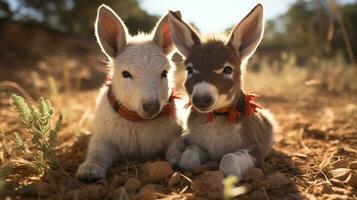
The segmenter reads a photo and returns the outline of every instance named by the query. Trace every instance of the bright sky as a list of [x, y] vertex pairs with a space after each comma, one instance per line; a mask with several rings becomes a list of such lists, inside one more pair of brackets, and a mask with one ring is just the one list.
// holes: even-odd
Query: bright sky
[[[194, 23], [202, 33], [215, 33], [222, 32], [239, 22], [243, 17], [249, 13], [251, 9], [255, 7], [256, 4], [261, 3], [264, 5], [265, 19], [272, 19], [284, 13], [295, 0], [141, 0], [140, 2], [141, 6], [151, 14], [155, 14], [161, 16], [167, 13], [168, 10], [180, 10], [182, 14], [183, 19]], [[356, 0], [341, 0], [337, 2], [348, 3]]]

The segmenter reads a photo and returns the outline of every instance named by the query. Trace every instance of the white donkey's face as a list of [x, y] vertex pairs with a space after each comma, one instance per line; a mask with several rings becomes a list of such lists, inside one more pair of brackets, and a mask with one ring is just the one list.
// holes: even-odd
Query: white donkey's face
[[139, 44], [128, 46], [117, 58], [114, 65], [113, 84], [114, 91], [118, 91], [117, 98], [120, 99], [121, 103], [129, 109], [137, 112], [142, 118], [150, 118], [156, 116], [167, 102], [169, 95], [169, 84], [167, 74], [170, 69], [168, 60], [159, 47], [153, 44], [143, 43], [145, 44]]
[[158, 115], [161, 111], [165, 104], [167, 104], [170, 92], [169, 85], [171, 85], [168, 75], [170, 69], [170, 65], [166, 56], [172, 49], [172, 42], [169, 30], [167, 16], [163, 17], [156, 26], [151, 35], [140, 35], [131, 37], [127, 32], [125, 25], [115, 13], [108, 6], [101, 6], [98, 10], [98, 14], [96, 24], [96, 35], [99, 43], [103, 51], [108, 57], [111, 63], [112, 71], [112, 86], [114, 94], [121, 104], [130, 110], [138, 113], [141, 117], [149, 119]]

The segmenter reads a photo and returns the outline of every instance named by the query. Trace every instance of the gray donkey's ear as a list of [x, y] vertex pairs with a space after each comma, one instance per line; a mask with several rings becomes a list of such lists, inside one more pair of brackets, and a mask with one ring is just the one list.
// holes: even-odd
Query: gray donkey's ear
[[262, 4], [258, 4], [238, 25], [234, 27], [231, 33], [228, 43], [229, 46], [233, 47], [236, 52], [241, 58], [242, 60], [247, 59], [254, 53], [261, 40], [263, 36], [264, 29], [263, 8]]
[[128, 33], [127, 29], [125, 25], [122, 21], [111, 8], [105, 5], [101, 5], [98, 9], [97, 14], [95, 25], [95, 33], [99, 44], [102, 50], [109, 58], [113, 58], [117, 55], [121, 48], [123, 48], [126, 44], [126, 38]]
[[181, 14], [170, 11], [168, 15], [169, 22], [172, 39], [177, 48], [180, 52], [182, 54], [186, 57], [187, 57], [193, 47], [200, 44], [200, 39], [197, 33], [187, 24], [183, 21], [181, 19]]

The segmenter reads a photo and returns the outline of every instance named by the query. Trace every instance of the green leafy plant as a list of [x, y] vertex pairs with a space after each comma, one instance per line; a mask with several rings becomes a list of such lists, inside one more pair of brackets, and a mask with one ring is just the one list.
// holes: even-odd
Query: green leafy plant
[[29, 167], [39, 174], [43, 174], [47, 169], [52, 168], [56, 168], [60, 167], [59, 161], [56, 156], [56, 143], [58, 134], [61, 128], [62, 120], [61, 114], [56, 122], [57, 123], [52, 123], [53, 118], [55, 114], [53, 107], [51, 107], [50, 102], [42, 97], [39, 100], [39, 104], [38, 108], [33, 106], [29, 106], [21, 96], [16, 95], [12, 95], [12, 104], [18, 113], [25, 127], [32, 137], [32, 141], [31, 150], [23, 139], [18, 133], [14, 133], [14, 140], [16, 144], [19, 151], [29, 153], [31, 159], [28, 165]]

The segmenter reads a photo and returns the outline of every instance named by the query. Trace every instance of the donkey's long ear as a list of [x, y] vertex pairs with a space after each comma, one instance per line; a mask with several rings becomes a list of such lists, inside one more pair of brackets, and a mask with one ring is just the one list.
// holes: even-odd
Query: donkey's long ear
[[[169, 54], [173, 49], [173, 43], [171, 35], [169, 26], [168, 15], [165, 15], [165, 16], [161, 18], [154, 29], [154, 34], [153, 41], [162, 48], [165, 54]], [[177, 11], [176, 13], [179, 15], [181, 14]]]
[[125, 46], [126, 42], [127, 29], [122, 21], [115, 13], [112, 9], [105, 5], [101, 5], [98, 9], [97, 14], [95, 25], [95, 33], [98, 41], [103, 52], [110, 58], [114, 58], [118, 54], [119, 50]]
[[183, 21], [181, 20], [181, 16], [171, 11], [170, 11], [168, 15], [170, 31], [171, 33], [172, 39], [179, 51], [186, 57], [187, 57], [191, 50], [193, 46], [201, 44], [200, 43], [200, 39], [198, 35], [190, 26]]
[[231, 33], [228, 43], [231, 47], [233, 47], [236, 52], [240, 56], [242, 60], [247, 59], [253, 54], [260, 42], [262, 38], [264, 30], [263, 9], [262, 5], [258, 4], [237, 26], [235, 26]]

